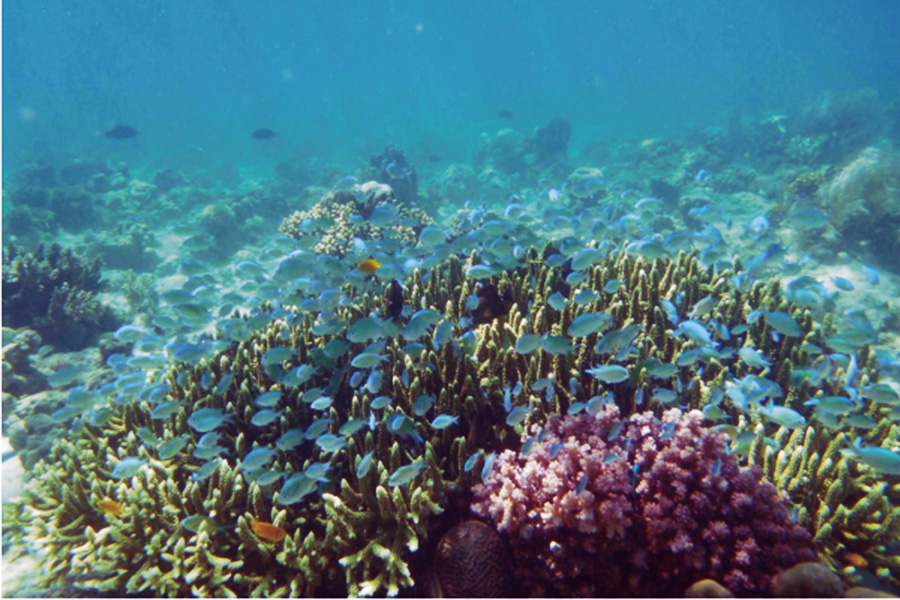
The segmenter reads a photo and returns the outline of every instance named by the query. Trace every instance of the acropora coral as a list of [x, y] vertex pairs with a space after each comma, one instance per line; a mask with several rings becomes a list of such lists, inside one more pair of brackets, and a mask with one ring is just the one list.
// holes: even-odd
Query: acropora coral
[[[405, 305], [450, 321], [449, 338], [438, 344], [435, 333], [400, 335], [407, 313], [379, 326], [375, 350], [349, 332], [384, 308], [383, 289], [344, 287], [349, 302], [341, 302], [327, 315], [308, 308], [263, 306], [253, 319], [264, 323], [233, 339], [221, 331], [217, 353], [192, 364], [173, 364], [140, 386], [122, 390], [101, 427], [88, 423], [58, 440], [49, 459], [38, 464], [27, 490], [26, 530], [47, 548], [43, 561], [48, 586], [72, 583], [91, 590], [162, 595], [396, 595], [424, 580], [412, 557], [425, 546], [436, 514], [487, 475], [495, 453], [524, 452], [522, 432], [548, 425], [553, 436], [586, 419], [562, 420], [557, 415], [582, 411], [598, 397], [609, 406], [600, 417], [612, 419], [614, 405], [628, 424], [616, 444], [632, 443], [609, 467], [609, 477], [585, 481], [585, 497], [569, 493], [548, 516], [562, 523], [584, 511], [587, 493], [610, 499], [602, 505], [632, 522], [586, 521], [583, 526], [621, 537], [633, 533], [648, 544], [635, 560], [657, 561], [656, 579], [684, 587], [716, 573], [724, 585], [744, 590], [764, 590], [757, 576], [774, 571], [773, 559], [801, 560], [806, 543], [776, 491], [753, 470], [739, 470], [735, 456], [724, 454], [721, 438], [700, 427], [697, 413], [668, 412], [659, 423], [646, 409], [662, 414], [674, 389], [681, 405], [739, 413], [721, 391], [734, 379], [749, 385], [763, 372], [789, 390], [793, 374], [818, 359], [805, 348], [824, 341], [829, 325], [815, 322], [811, 311], [789, 304], [776, 282], [735, 285], [740, 270], [704, 267], [695, 254], [662, 260], [585, 248], [570, 263], [584, 269], [584, 280], [574, 284], [568, 265], [548, 265], [557, 247], [527, 250], [520, 266], [479, 281], [470, 275], [485, 269], [475, 251], [463, 261], [453, 255], [428, 271], [417, 270], [400, 285]], [[700, 486], [729, 480], [729, 490], [706, 489], [697, 499], [720, 498], [717, 521], [696, 520], [713, 540], [708, 553], [678, 534], [692, 516], [661, 500], [679, 498]], [[706, 352], [672, 320], [702, 306], [706, 315], [733, 331], [714, 353]], [[222, 450], [213, 459], [196, 458], [201, 435], [194, 426], [203, 414], [213, 415]], [[283, 505], [284, 479], [323, 470], [306, 497]], [[298, 385], [279, 383], [262, 357], [275, 349], [289, 361], [281, 369], [306, 369]], [[560, 436], [566, 466], [607, 459]], [[368, 353], [384, 376], [370, 389], [354, 360]], [[265, 482], [243, 465], [259, 449], [271, 451]], [[254, 519], [287, 532], [279, 543], [260, 538], [250, 526]], [[608, 384], [589, 373], [612, 362], [628, 376]], [[751, 366], [734, 351], [748, 345], [769, 358], [767, 367]], [[586, 590], [597, 584], [559, 566], [572, 581], [543, 584]], [[748, 425], [775, 436], [780, 426], [751, 411]], [[586, 314], [603, 311], [605, 325], [579, 334]], [[614, 579], [617, 589], [654, 589], [652, 581]], [[265, 393], [276, 393], [276, 410], [263, 414], [255, 401]], [[470, 302], [488, 297], [487, 288], [500, 303], [489, 315]], [[506, 397], [516, 388], [521, 421], [510, 420]], [[106, 515], [96, 503], [109, 499], [125, 508], [121, 517]], [[807, 380], [791, 403], [797, 406], [820, 389]], [[273, 448], [285, 435], [314, 431], [296, 443]], [[549, 460], [550, 449], [545, 439], [530, 451]], [[231, 318], [232, 329], [249, 328], [249, 316]], [[356, 196], [331, 196], [329, 209], [338, 211], [337, 197], [356, 204]], [[790, 326], [790, 335], [776, 335], [772, 321]], [[498, 458], [499, 474], [512, 468], [510, 458]], [[476, 328], [461, 324], [477, 314], [484, 318]], [[682, 458], [666, 448], [700, 450]], [[595, 445], [618, 439], [608, 431]], [[553, 563], [550, 546], [539, 556]], [[169, 413], [154, 419], [164, 402]], [[760, 572], [745, 564], [752, 555]], [[773, 511], [764, 522], [761, 509]]]

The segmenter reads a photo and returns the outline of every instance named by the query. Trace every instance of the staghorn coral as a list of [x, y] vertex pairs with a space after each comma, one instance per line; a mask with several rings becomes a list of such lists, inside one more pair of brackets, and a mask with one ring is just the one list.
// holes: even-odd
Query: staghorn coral
[[16, 328], [27, 326], [38, 332], [45, 342], [69, 349], [79, 349], [90, 343], [98, 334], [115, 326], [116, 320], [110, 308], [102, 304], [96, 296], [102, 288], [99, 259], [87, 264], [70, 250], [64, 250], [56, 243], [46, 249], [42, 243], [31, 254], [13, 246], [5, 246], [3, 256], [3, 326]]
[[[786, 385], [793, 370], [813, 361], [800, 347], [802, 340], [820, 344], [824, 328], [814, 322], [809, 311], [790, 306], [775, 284], [756, 283], [741, 291], [732, 287], [732, 272], [703, 267], [694, 254], [653, 261], [620, 253], [598, 258], [578, 289], [564, 283], [564, 267], [548, 267], [545, 258], [557, 251], [551, 246], [528, 251], [522, 267], [491, 279], [500, 296], [512, 300], [508, 312], [439, 347], [426, 335], [420, 355], [409, 353], [397, 325], [385, 324], [383, 382], [377, 394], [350, 385], [356, 371], [349, 363], [366, 345], [349, 342], [344, 353], [329, 358], [322, 349], [334, 339], [344, 341], [344, 329], [382, 306], [381, 292], [344, 287], [349, 299], [326, 318], [343, 324], [337, 331], [324, 326], [321, 315], [290, 306], [275, 317], [272, 306], [262, 307], [271, 322], [234, 342], [222, 340], [223, 350], [194, 367], [174, 365], [146, 386], [166, 385], [165, 400], [179, 400], [183, 406], [174, 416], [155, 420], [149, 416], [160, 400], [148, 400], [149, 392], [127, 394], [111, 407], [113, 414], [101, 428], [88, 424], [57, 443], [49, 460], [40, 464], [29, 488], [25, 519], [30, 538], [45, 540], [48, 585], [62, 585], [75, 579], [80, 586], [126, 593], [225, 595], [397, 594], [421, 580], [409, 558], [425, 546], [431, 517], [473, 486], [486, 460], [478, 456], [520, 448], [523, 426], [534, 427], [592, 397], [606, 392], [624, 416], [642, 408], [640, 397], [659, 413], [664, 408], [653, 392], [657, 389], [682, 389], [681, 403], [698, 408], [728, 378], [757, 373], [727, 351], [748, 343], [771, 357], [770, 375]], [[329, 417], [326, 432], [342, 437], [347, 445], [330, 456], [310, 442], [278, 454], [270, 468], [291, 476], [318, 462], [330, 462], [330, 480], [298, 504], [279, 505], [280, 485], [260, 485], [242, 469], [242, 462], [253, 448], [272, 445], [287, 431], [306, 428], [323, 413]], [[658, 362], [675, 362], [697, 348], [675, 332], [659, 302], [671, 299], [682, 315], [707, 294], [718, 299], [711, 316], [731, 327], [742, 323], [747, 330], [722, 342], [723, 354], [703, 359], [702, 371], [689, 361], [668, 378], [651, 378], [647, 371]], [[467, 299], [484, 284], [465, 276], [466, 269], [480, 262], [474, 253], [463, 262], [454, 256], [430, 271], [417, 271], [402, 285], [408, 306], [433, 309], [455, 323], [466, 314]], [[630, 351], [619, 358], [595, 348], [600, 332], [581, 338], [571, 354], [554, 354], [541, 349], [525, 354], [515, 351], [516, 340], [529, 333], [564, 336], [577, 315], [600, 310], [610, 312], [617, 327], [638, 326]], [[198, 478], [203, 461], [192, 456], [200, 436], [187, 425], [189, 416], [201, 408], [219, 408], [235, 415], [221, 430], [227, 453], [207, 480]], [[306, 364], [317, 369], [311, 378], [295, 388], [275, 383], [260, 363], [266, 350], [284, 345], [295, 352], [287, 368]], [[774, 337], [764, 319], [747, 320], [758, 309], [789, 311], [798, 322], [802, 335]], [[522, 426], [507, 427], [503, 390], [522, 383], [531, 412]], [[280, 416], [265, 426], [254, 425], [255, 397], [281, 389]], [[584, 372], [592, 366], [616, 360], [632, 374], [627, 381], [607, 386]], [[596, 291], [593, 301], [556, 311], [546, 301], [556, 291], [571, 296], [579, 289]], [[275, 543], [259, 539], [250, 528], [250, 518], [271, 523], [286, 530], [285, 540]], [[327, 390], [333, 404], [318, 414], [301, 397], [312, 388]], [[145, 462], [134, 476], [118, 482], [110, 474], [127, 457], [138, 457]], [[387, 424], [398, 415], [409, 419], [421, 443], [392, 433]], [[418, 460], [423, 468], [407, 485], [390, 486], [390, 475]], [[106, 497], [127, 507], [122, 518], [106, 517], [95, 507]], [[159, 447], [180, 438], [187, 445], [171, 458], [159, 460]], [[355, 419], [367, 420], [374, 413], [374, 426], [341, 435], [340, 429]], [[456, 416], [457, 423], [446, 429], [433, 429], [429, 423], [438, 414]], [[434, 407], [422, 416], [413, 409], [423, 393], [434, 397]], [[209, 517], [208, 525], [192, 531], [181, 522]], [[372, 468], [361, 477], [356, 473], [366, 455], [374, 458]], [[385, 409], [371, 408], [376, 394], [393, 399]], [[538, 379], [551, 379], [547, 392], [530, 393]], [[603, 288], [612, 277], [626, 283], [611, 293]], [[475, 456], [471, 471], [463, 465]], [[817, 390], [807, 384], [805, 395]]]
[[551, 416], [540, 441], [524, 456], [508, 450], [499, 456], [492, 475], [474, 490], [476, 514], [489, 517], [510, 541], [517, 558], [516, 575], [541, 595], [680, 595], [696, 580], [708, 576], [722, 581], [731, 589], [743, 593], [765, 591], [769, 578], [786, 565], [813, 558], [808, 533], [791, 520], [789, 504], [763, 476], [759, 469], [741, 469], [735, 456], [728, 452], [721, 436], [701, 426], [702, 413], [669, 409], [659, 421], [648, 411], [621, 421], [617, 407], [610, 405], [595, 415]]
[[306, 241], [313, 251], [343, 256], [351, 252], [353, 239], [375, 240], [383, 238], [382, 228], [369, 222], [372, 213], [378, 206], [394, 206], [397, 210], [396, 222], [383, 227], [391, 232], [391, 236], [405, 244], [414, 244], [421, 229], [433, 221], [421, 209], [398, 202], [390, 186], [372, 181], [358, 186], [359, 197], [355, 191], [340, 191], [326, 193], [309, 211], [297, 211], [282, 221], [280, 232], [297, 240]]
[[[821, 558], [843, 575], [850, 583], [861, 584], [860, 576], [855, 564], [859, 556], [869, 570], [889, 585], [900, 586], [900, 559], [886, 547], [900, 538], [900, 485], [886, 481], [883, 476], [843, 455], [840, 450], [849, 446], [852, 440], [846, 432], [831, 432], [820, 426], [793, 430], [781, 430], [776, 433], [774, 446], [764, 445], [761, 434], [750, 451], [751, 459], [763, 468], [769, 478], [799, 506], [797, 514], [798, 522], [811, 532]], [[884, 418], [879, 426], [866, 435], [867, 444], [887, 447], [900, 442], [900, 427]]]

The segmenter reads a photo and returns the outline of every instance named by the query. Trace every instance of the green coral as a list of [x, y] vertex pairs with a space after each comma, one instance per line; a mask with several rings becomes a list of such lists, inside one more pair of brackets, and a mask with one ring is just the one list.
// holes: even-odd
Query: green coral
[[[885, 547], [900, 538], [900, 484], [886, 482], [883, 476], [839, 452], [853, 443], [846, 432], [830, 432], [820, 426], [793, 430], [780, 429], [774, 437], [779, 447], [767, 446], [763, 453], [754, 453], [758, 462], [778, 488], [786, 491], [798, 507], [797, 518], [813, 535], [820, 557], [839, 570], [847, 581], [855, 585], [863, 585], [857, 569], [843, 558], [849, 553], [863, 557], [872, 571], [889, 585], [900, 585], [900, 558]], [[867, 444], [888, 447], [900, 443], [900, 427], [886, 419], [867, 436]]]
[[[73, 581], [87, 589], [162, 595], [393, 595], [422, 582], [411, 558], [425, 546], [436, 515], [476, 482], [483, 459], [467, 472], [463, 466], [473, 455], [519, 447], [521, 428], [607, 392], [626, 416], [636, 410], [641, 399], [660, 414], [665, 407], [653, 397], [655, 388], [682, 388], [681, 402], [699, 408], [728, 380], [759, 373], [729, 352], [705, 358], [702, 371], [689, 362], [665, 379], [651, 378], [648, 371], [660, 363], [675, 363], [697, 347], [675, 332], [661, 302], [669, 299], [682, 316], [707, 295], [716, 299], [710, 316], [730, 328], [747, 327], [722, 346], [749, 345], [770, 357], [771, 365], [761, 372], [794, 390], [785, 403], [797, 407], [819, 390], [807, 380], [791, 385], [814, 361], [802, 343], [823, 344], [831, 325], [815, 323], [810, 312], [787, 303], [776, 283], [757, 282], [743, 291], [733, 288], [734, 271], [702, 266], [695, 254], [652, 260], [617, 252], [595, 262], [580, 289], [566, 285], [563, 268], [548, 267], [547, 260], [557, 249], [528, 250], [522, 267], [490, 280], [511, 303], [507, 313], [438, 348], [429, 335], [418, 358], [406, 353], [399, 325], [385, 322], [383, 384], [377, 394], [350, 385], [350, 362], [365, 346], [354, 342], [342, 356], [328, 357], [322, 349], [341, 334], [316, 335], [316, 316], [293, 307], [253, 335], [192, 369], [176, 365], [156, 376], [170, 386], [169, 399], [182, 400], [184, 409], [164, 420], [150, 418], [153, 405], [138, 397], [114, 407], [115, 415], [101, 430], [90, 425], [57, 442], [50, 459], [39, 464], [27, 489], [26, 524], [30, 537], [44, 541], [47, 584], [60, 585]], [[338, 475], [300, 503], [281, 506], [277, 484], [262, 488], [242, 471], [241, 462], [253, 448], [272, 444], [289, 429], [304, 429], [321, 415], [301, 400], [305, 392], [318, 386], [330, 397], [328, 433], [337, 434], [348, 421], [378, 413], [376, 425], [344, 436], [347, 446], [330, 456], [311, 443], [279, 454], [272, 466], [289, 477], [325, 460]], [[429, 272], [416, 271], [404, 285], [407, 305], [434, 310], [455, 322], [468, 314], [466, 303], [484, 284], [464, 276], [481, 259], [474, 253], [464, 260], [453, 256]], [[516, 340], [529, 333], [565, 336], [577, 316], [599, 310], [613, 315], [616, 329], [635, 324], [639, 329], [630, 352], [596, 352], [602, 331], [578, 339], [572, 353], [516, 352]], [[190, 413], [202, 408], [221, 408], [235, 416], [222, 430], [222, 443], [230, 452], [206, 482], [193, 480], [202, 462], [192, 456], [197, 436], [186, 423]], [[785, 442], [786, 459], [769, 459], [767, 469], [805, 508], [810, 529], [823, 501], [815, 494], [804, 496], [794, 479], [816, 459], [792, 448], [785, 432], [751, 414], [750, 425]], [[310, 364], [319, 369], [310, 380], [293, 389], [273, 382], [261, 366], [261, 357], [270, 347], [292, 347], [291, 366]], [[895, 490], [883, 488], [884, 502], [854, 507], [840, 524], [846, 534], [860, 536], [896, 505]], [[352, 301], [336, 309], [334, 317], [348, 326], [382, 305], [381, 294], [348, 286], [344, 290]], [[265, 427], [252, 425], [256, 396], [273, 389], [282, 390], [283, 415]], [[505, 424], [504, 390], [519, 383], [532, 410], [524, 423], [513, 428]], [[789, 312], [799, 324], [801, 336], [774, 336], [765, 319], [749, 319], [760, 310]], [[609, 386], [586, 373], [591, 367], [614, 360], [629, 369], [630, 379]], [[424, 440], [416, 445], [391, 433], [385, 424], [402, 414]], [[115, 465], [128, 456], [139, 456], [146, 462], [137, 474], [121, 482], [110, 478]], [[559, 312], [547, 304], [556, 291], [573, 298], [579, 289], [597, 292], [593, 301], [580, 305], [571, 301]], [[251, 519], [274, 523], [288, 533], [282, 542], [265, 541], [253, 532]], [[171, 459], [159, 460], [157, 446], [180, 436], [191, 438], [186, 447]], [[425, 466], [408, 484], [391, 486], [390, 475], [417, 460]], [[105, 516], [96, 506], [105, 497], [122, 503], [127, 513], [121, 517]], [[428, 424], [438, 413], [459, 417], [456, 425], [437, 431]], [[417, 415], [413, 405], [422, 394], [431, 394], [436, 402], [427, 415]], [[208, 517], [208, 527], [190, 530], [181, 524], [186, 517]], [[356, 470], [368, 452], [374, 457], [372, 468], [360, 478]], [[158, 443], [145, 443], [134, 433], [144, 427], [160, 439]], [[384, 409], [371, 409], [376, 395], [388, 395], [393, 402]], [[535, 381], [550, 378], [548, 392], [533, 392]], [[753, 460], [764, 458], [764, 444], [751, 447]], [[625, 283], [613, 292], [604, 288], [612, 278]], [[205, 372], [212, 372], [213, 384], [200, 384]], [[722, 409], [738, 415], [729, 398]], [[854, 492], [839, 497], [858, 502]], [[834, 491], [826, 504], [840, 501]], [[855, 477], [858, 466], [845, 466]]]

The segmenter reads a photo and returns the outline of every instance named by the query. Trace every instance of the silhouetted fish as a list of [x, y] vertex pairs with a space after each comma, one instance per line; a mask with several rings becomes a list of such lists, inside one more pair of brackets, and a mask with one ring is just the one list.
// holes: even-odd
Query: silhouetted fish
[[501, 296], [498, 292], [496, 286], [491, 283], [485, 283], [476, 293], [478, 300], [478, 306], [471, 312], [472, 316], [472, 322], [476, 325], [488, 323], [501, 316], [505, 316], [513, 303], [512, 293], [508, 287]]
[[440, 156], [436, 154], [430, 154], [427, 156], [427, 160], [432, 163], [436, 163], [441, 161], [442, 160]]
[[270, 129], [266, 128], [262, 128], [254, 131], [251, 135], [252, 138], [261, 140], [273, 138], [276, 134], [276, 133]]
[[512, 119], [514, 116], [513, 112], [509, 110], [505, 109], [497, 111], [497, 116], [504, 119]]
[[385, 306], [385, 311], [387, 316], [392, 319], [397, 319], [402, 312], [404, 304], [404, 294], [403, 287], [393, 278], [384, 296]]
[[117, 124], [103, 134], [108, 138], [117, 139], [126, 139], [136, 137], [139, 131], [128, 125]]

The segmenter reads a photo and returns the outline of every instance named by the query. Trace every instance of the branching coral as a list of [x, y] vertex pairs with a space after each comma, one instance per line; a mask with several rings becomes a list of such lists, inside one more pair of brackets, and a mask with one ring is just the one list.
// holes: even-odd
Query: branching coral
[[102, 287], [99, 259], [88, 264], [69, 250], [64, 250], [56, 243], [47, 248], [40, 244], [33, 253], [25, 253], [23, 249], [9, 246], [3, 250], [3, 325], [10, 327], [29, 327], [40, 333], [45, 342], [73, 349], [84, 347], [101, 332], [114, 326], [115, 319], [110, 309], [98, 300], [96, 294]]
[[[651, 260], [622, 253], [605, 255], [587, 248], [577, 261], [584, 266], [584, 280], [576, 286], [565, 282], [569, 266], [548, 266], [555, 247], [527, 251], [521, 267], [479, 282], [466, 274], [482, 260], [474, 252], [464, 262], [453, 256], [429, 271], [417, 270], [401, 287], [406, 304], [450, 320], [452, 336], [438, 344], [433, 333], [403, 337], [404, 322], [383, 321], [374, 337], [350, 337], [350, 330], [384, 307], [381, 291], [347, 285], [334, 310], [265, 306], [253, 319], [231, 318], [228, 328], [245, 333], [219, 340], [219, 353], [195, 366], [175, 365], [143, 386], [122, 387], [105, 426], [86, 425], [58, 445], [29, 488], [28, 531], [46, 541], [46, 570], [55, 585], [74, 575], [85, 585], [130, 593], [275, 595], [298, 594], [397, 594], [421, 580], [409, 557], [425, 545], [433, 515], [473, 486], [492, 453], [520, 450], [523, 427], [534, 428], [599, 396], [607, 398], [625, 416], [648, 407], [661, 415], [670, 400], [659, 390], [676, 390], [679, 404], [701, 408], [730, 381], [765, 374], [788, 389], [793, 373], [813, 363], [802, 343], [822, 343], [827, 327], [814, 323], [811, 313], [788, 304], [775, 283], [734, 286], [733, 272], [703, 267], [695, 256]], [[694, 467], [654, 455], [638, 435], [630, 450], [648, 496], [679, 494], [678, 479]], [[712, 354], [675, 329], [670, 308], [686, 316], [703, 298], [710, 318], [734, 331]], [[234, 415], [219, 428], [224, 455], [212, 464], [194, 456], [201, 435], [187, 421], [207, 407]], [[322, 426], [310, 437], [278, 449], [265, 469], [275, 480], [262, 483], [244, 465], [253, 449], [274, 447], [289, 431], [309, 431], [318, 420]], [[282, 480], [326, 462], [328, 475], [298, 501], [281, 505]], [[662, 552], [671, 507], [646, 505], [641, 514], [659, 514], [641, 533], [651, 554]], [[502, 305], [473, 328], [460, 322], [474, 317], [470, 302], [490, 286]], [[302, 383], [288, 384], [263, 363], [267, 351], [290, 349], [279, 370], [307, 368]], [[350, 364], [375, 340], [382, 380], [369, 390], [365, 370]], [[570, 332], [577, 318], [600, 310], [608, 315], [607, 326], [582, 336]], [[778, 311], [795, 319], [796, 333], [778, 336], [759, 311]], [[759, 478], [736, 474], [734, 458], [722, 457], [722, 472], [751, 496]], [[608, 384], [588, 373], [594, 366], [615, 363], [628, 371], [628, 379]], [[521, 425], [507, 425], [506, 394], [521, 383], [515, 402], [530, 411]], [[606, 487], [618, 494], [620, 511], [630, 510], [634, 482], [613, 478]], [[283, 528], [286, 537], [277, 543], [254, 534], [253, 519]], [[254, 423], [261, 410], [255, 400], [267, 392], [279, 392], [275, 414]], [[770, 365], [751, 367], [735, 353], [744, 345], [766, 354]], [[137, 472], [118, 482], [112, 475], [129, 456], [143, 461]], [[122, 503], [126, 513], [120, 518], [103, 515], [97, 507], [105, 497]], [[690, 417], [681, 426], [695, 438], [719, 442]], [[799, 405], [821, 388], [807, 382], [787, 402]], [[153, 410], [170, 400], [182, 403], [173, 415], [152, 419]], [[646, 414], [634, 419], [658, 438], [662, 426]], [[779, 428], [753, 413], [746, 416], [770, 435]], [[528, 335], [545, 336], [541, 346], [526, 351], [521, 343]], [[582, 499], [575, 493], [561, 506], [577, 515]], [[171, 457], [160, 459], [163, 445], [184, 442]], [[446, 429], [432, 425], [438, 414], [456, 419]], [[707, 575], [697, 563], [684, 587]], [[756, 590], [736, 573], [726, 584]], [[338, 448], [326, 452], [318, 442], [325, 433]], [[668, 464], [654, 481], [643, 482], [657, 464]], [[768, 507], [776, 507], [771, 492], [757, 492]], [[731, 399], [720, 400], [722, 411], [738, 412]], [[407, 483], [391, 479], [406, 467]], [[325, 395], [329, 401], [313, 409], [313, 399]], [[737, 562], [736, 552], [714, 560]], [[555, 293], [571, 299], [562, 307]], [[588, 301], [571, 300], [586, 291]]]
[[[812, 533], [821, 557], [840, 570], [847, 580], [858, 585], [862, 582], [857, 572], [862, 565], [889, 585], [900, 586], [900, 557], [886, 547], [900, 538], [900, 484], [889, 482], [881, 475], [842, 454], [840, 450], [849, 447], [852, 441], [846, 432], [832, 433], [821, 427], [810, 427], [791, 431], [783, 429], [775, 435], [776, 446], [766, 446], [760, 441], [751, 454], [764, 469], [768, 477], [798, 505], [798, 521]], [[900, 426], [884, 419], [880, 425], [866, 436], [868, 444], [887, 447], [900, 443]]]
[[[302, 241], [314, 251], [344, 256], [352, 251], [354, 237], [365, 241], [392, 237], [406, 244], [414, 244], [421, 229], [433, 221], [420, 208], [399, 202], [390, 186], [372, 181], [359, 186], [359, 196], [352, 191], [341, 191], [326, 193], [309, 211], [297, 211], [283, 221], [280, 230], [285, 235]], [[376, 209], [381, 209], [384, 218], [383, 222], [376, 217], [376, 222], [371, 221]]]
[[620, 420], [618, 408], [610, 405], [597, 415], [551, 416], [540, 440], [527, 455], [505, 450], [485, 484], [475, 488], [474, 512], [490, 518], [510, 541], [517, 558], [517, 576], [540, 594], [618, 595], [624, 592], [641, 595], [680, 595], [694, 582], [705, 577], [721, 580], [731, 589], [745, 593], [766, 591], [769, 577], [787, 566], [813, 557], [807, 532], [791, 520], [789, 504], [763, 476], [759, 469], [741, 469], [719, 435], [701, 426], [702, 413], [668, 410], [659, 421], [650, 413], [635, 414], [628, 420]]

